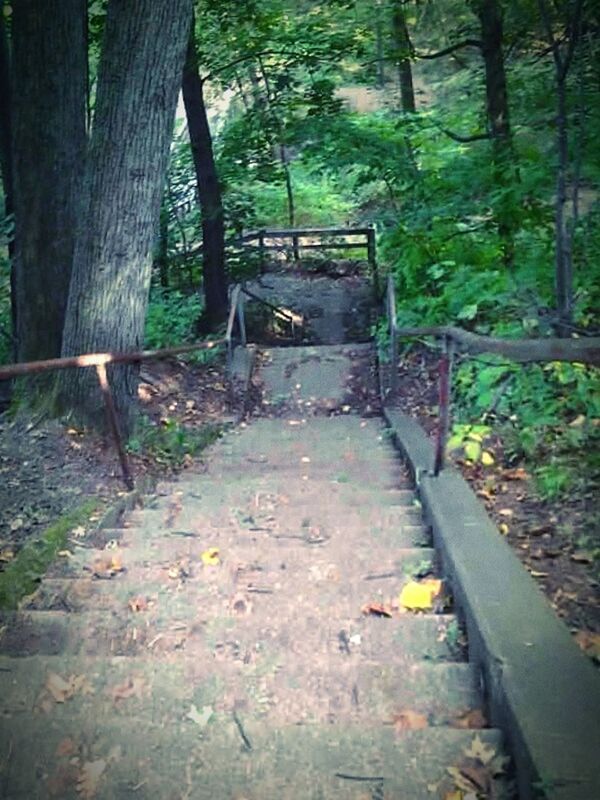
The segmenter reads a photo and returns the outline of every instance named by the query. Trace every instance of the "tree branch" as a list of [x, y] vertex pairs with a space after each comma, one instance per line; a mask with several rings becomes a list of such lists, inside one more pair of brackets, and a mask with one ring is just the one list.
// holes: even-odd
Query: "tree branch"
[[396, 332], [399, 337], [415, 337], [426, 336], [449, 337], [464, 351], [471, 354], [482, 353], [493, 353], [517, 362], [578, 362], [600, 367], [600, 338], [572, 339], [557, 338], [512, 340], [489, 337], [476, 334], [451, 326], [433, 326], [431, 327], [399, 327]]
[[455, 141], [462, 143], [469, 143], [484, 140], [488, 140], [492, 138], [490, 133], [483, 133], [465, 136], [455, 133], [439, 125], [436, 125], [440, 131]]
[[450, 54], [460, 49], [463, 49], [467, 47], [473, 47], [482, 48], [482, 42], [477, 39], [467, 39], [459, 43], [450, 46], [440, 51], [433, 53], [422, 53], [414, 52], [414, 57], [421, 59], [436, 59]]

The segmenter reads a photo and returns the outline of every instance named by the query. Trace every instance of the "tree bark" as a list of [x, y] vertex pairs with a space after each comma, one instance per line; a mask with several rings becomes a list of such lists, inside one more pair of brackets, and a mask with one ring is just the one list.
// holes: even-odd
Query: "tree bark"
[[74, 233], [79, 209], [79, 197], [86, 145], [86, 7], [86, 0], [21, 0], [13, 5], [12, 40], [13, 95], [12, 100], [12, 146], [15, 220], [14, 287], [18, 360], [25, 361], [55, 357], [60, 353], [75, 241]]
[[[506, 75], [503, 50], [503, 20], [501, 8], [497, 0], [475, 0], [475, 11], [481, 24], [481, 50], [484, 62], [486, 95], [486, 107], [489, 132], [492, 144], [492, 153], [495, 183], [500, 187], [507, 188], [519, 178], [513, 165], [514, 155], [512, 145]], [[504, 265], [511, 268], [514, 262], [514, 210], [509, 192], [504, 192], [495, 210], [499, 236], [502, 243]]]
[[182, 88], [195, 171], [202, 219], [203, 288], [205, 303], [204, 317], [209, 328], [213, 328], [226, 319], [228, 311], [227, 280], [225, 269], [225, 243], [224, 216], [221, 189], [215, 163], [211, 136], [203, 93], [203, 82], [199, 74], [193, 24], [192, 26], [183, 73]]
[[[89, 352], [138, 350], [142, 347], [151, 273], [152, 255], [168, 159], [175, 110], [192, 13], [192, 0], [110, 0], [100, 60], [95, 112], [87, 162], [81, 215], [77, 233], [74, 263], [63, 342], [63, 356]], [[71, 411], [76, 419], [93, 427], [103, 427], [102, 398], [94, 376], [87, 369], [63, 373], [59, 386], [59, 407]], [[124, 433], [131, 431], [137, 386], [137, 370], [130, 366], [116, 366], [111, 369], [111, 382]]]
[[414, 113], [416, 110], [411, 61], [412, 49], [405, 17], [403, 0], [396, 0], [393, 12], [393, 29], [398, 61], [398, 72], [401, 101], [401, 107], [404, 112]]
[[[4, 200], [4, 212], [6, 217], [12, 216], [14, 212], [14, 188], [12, 158], [12, 99], [10, 57], [8, 40], [2, 7], [0, 2], [0, 108], [2, 112], [0, 116], [0, 169], [2, 173], [2, 180]], [[8, 252], [11, 263], [10, 283], [11, 287], [11, 312], [13, 343], [13, 359], [17, 360], [16, 339], [16, 298], [14, 268], [14, 239], [11, 235], [8, 242]]]

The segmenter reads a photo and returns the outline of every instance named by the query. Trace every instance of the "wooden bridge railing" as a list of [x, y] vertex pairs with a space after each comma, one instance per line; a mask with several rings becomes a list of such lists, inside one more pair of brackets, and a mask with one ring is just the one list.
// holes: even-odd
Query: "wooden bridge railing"
[[445, 465], [445, 452], [450, 423], [451, 382], [453, 359], [456, 351], [472, 355], [486, 353], [500, 355], [509, 360], [522, 363], [559, 361], [582, 363], [596, 367], [600, 366], [600, 337], [526, 339], [512, 340], [483, 336], [451, 326], [401, 327], [397, 326], [395, 289], [392, 275], [388, 275], [386, 294], [386, 310], [390, 347], [389, 359], [390, 365], [390, 386], [384, 393], [383, 402], [396, 395], [398, 376], [398, 343], [400, 338], [431, 336], [443, 339], [444, 347], [439, 366], [439, 415], [433, 474], [437, 476]]

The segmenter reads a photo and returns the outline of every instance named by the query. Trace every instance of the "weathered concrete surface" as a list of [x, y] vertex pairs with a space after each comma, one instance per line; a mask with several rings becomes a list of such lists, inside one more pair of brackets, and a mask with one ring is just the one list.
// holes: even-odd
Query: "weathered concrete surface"
[[[415, 615], [398, 613], [390, 620], [362, 614], [364, 604], [390, 602], [413, 576], [436, 571], [431, 547], [416, 547], [415, 536], [427, 535], [409, 488], [408, 475], [385, 434], [381, 421], [354, 416], [292, 417], [260, 420], [227, 434], [210, 448], [204, 469], [184, 474], [178, 483], [160, 485], [147, 506], [128, 515], [125, 529], [96, 533], [91, 543], [77, 538], [20, 612], [0, 619], [0, 796], [9, 800], [47, 798], [109, 800], [178, 798], [328, 800], [397, 797], [418, 800], [446, 794], [450, 767], [457, 768], [478, 739], [493, 755], [503, 753], [499, 732], [483, 728], [475, 715], [472, 730], [458, 728], [481, 704], [479, 667], [465, 663], [456, 618], [450, 613]], [[216, 565], [203, 564], [202, 554], [212, 547], [219, 549]], [[88, 771], [101, 770], [93, 787], [85, 789]], [[111, 576], [113, 562], [122, 567]]]
[[[589, 800], [600, 797], [600, 677], [573, 642], [565, 626], [554, 614], [544, 597], [497, 530], [466, 482], [451, 468], [436, 478], [424, 473], [420, 478], [420, 497], [447, 572], [451, 576], [455, 597], [467, 623], [471, 659], [482, 666], [493, 722], [505, 730], [518, 767], [520, 796], [524, 800], [537, 796], [534, 786], [537, 782], [551, 800]], [[424, 431], [412, 420], [399, 412], [387, 410], [386, 415], [402, 449], [415, 469], [433, 463], [433, 448]]]
[[248, 288], [258, 296], [274, 304], [291, 310], [304, 317], [302, 336], [317, 344], [335, 344], [351, 341], [367, 341], [370, 337], [371, 312], [373, 301], [373, 288], [370, 280], [365, 277], [353, 276], [332, 280], [328, 277], [305, 275], [293, 275], [287, 273], [269, 273], [259, 280], [248, 283]]
[[347, 385], [353, 370], [352, 359], [370, 351], [370, 345], [347, 344], [264, 349], [261, 374], [265, 390], [275, 406], [283, 402], [296, 405], [310, 410], [311, 406], [330, 404], [332, 408], [342, 403], [347, 395]]

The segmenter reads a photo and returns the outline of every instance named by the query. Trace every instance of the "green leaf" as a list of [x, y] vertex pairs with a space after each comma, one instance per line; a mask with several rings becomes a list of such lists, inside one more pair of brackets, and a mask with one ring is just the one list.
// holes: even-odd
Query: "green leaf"
[[481, 445], [477, 442], [473, 441], [469, 441], [465, 443], [464, 451], [465, 455], [470, 461], [474, 462], [478, 462], [481, 452]]

